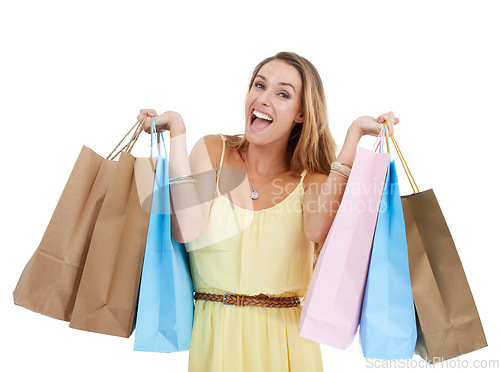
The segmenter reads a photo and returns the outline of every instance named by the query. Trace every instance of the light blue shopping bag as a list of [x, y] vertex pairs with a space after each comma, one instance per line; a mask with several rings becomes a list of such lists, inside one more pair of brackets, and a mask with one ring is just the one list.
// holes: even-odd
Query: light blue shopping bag
[[377, 221], [362, 308], [359, 334], [363, 353], [366, 358], [385, 359], [389, 360], [402, 358], [411, 359], [414, 353], [417, 335], [415, 312], [409, 272], [408, 257], [405, 226], [397, 175], [394, 160], [389, 165]]
[[152, 123], [152, 146], [157, 152], [150, 218], [140, 286], [137, 314], [134, 347], [135, 351], [169, 352], [189, 350], [194, 310], [193, 286], [190, 274], [188, 255], [184, 244], [174, 240], [171, 235], [171, 227], [168, 163], [164, 141], [162, 133], [156, 133], [154, 117]]

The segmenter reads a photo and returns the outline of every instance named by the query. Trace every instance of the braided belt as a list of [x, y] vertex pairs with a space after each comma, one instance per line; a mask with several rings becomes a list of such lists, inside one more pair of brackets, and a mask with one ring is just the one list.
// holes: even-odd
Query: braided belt
[[194, 300], [204, 300], [220, 302], [227, 305], [248, 306], [260, 306], [278, 308], [296, 307], [300, 305], [300, 297], [296, 296], [288, 297], [268, 297], [246, 296], [235, 294], [212, 294], [195, 292]]

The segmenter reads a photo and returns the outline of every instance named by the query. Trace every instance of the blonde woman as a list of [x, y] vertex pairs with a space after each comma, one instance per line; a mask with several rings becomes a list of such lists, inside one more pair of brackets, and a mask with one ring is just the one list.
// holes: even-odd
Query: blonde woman
[[318, 72], [308, 60], [294, 53], [281, 52], [259, 63], [254, 70], [246, 97], [244, 135], [206, 135], [197, 142], [188, 159], [185, 139], [186, 127], [180, 115], [172, 111], [159, 115], [152, 109], [141, 110], [138, 118], [148, 116], [143, 129], [151, 133], [151, 117], [155, 117], [158, 131], [170, 131], [170, 165], [172, 220], [172, 235], [177, 241], [186, 243], [195, 293], [195, 309], [189, 359], [189, 372], [323, 371], [320, 344], [299, 336], [301, 300], [305, 296], [318, 254], [330, 228], [343, 195], [360, 138], [365, 135], [379, 135], [384, 119], [392, 126], [399, 121], [391, 111], [376, 118], [368, 116], [359, 117], [350, 125], [341, 152], [336, 156], [336, 146], [329, 129], [324, 91]]

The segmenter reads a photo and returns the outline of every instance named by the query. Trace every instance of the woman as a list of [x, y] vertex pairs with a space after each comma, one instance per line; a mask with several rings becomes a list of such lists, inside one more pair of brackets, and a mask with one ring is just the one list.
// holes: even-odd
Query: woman
[[[186, 244], [189, 255], [196, 301], [189, 359], [189, 371], [322, 371], [320, 344], [299, 336], [300, 300], [306, 293], [318, 253], [327, 235], [341, 200], [360, 138], [364, 135], [378, 135], [385, 119], [391, 127], [399, 121], [391, 111], [376, 118], [361, 116], [350, 125], [343, 147], [336, 159], [335, 145], [328, 126], [324, 92], [319, 74], [310, 62], [294, 53], [282, 52], [264, 60], [254, 69], [245, 104], [245, 128], [243, 136], [208, 135], [196, 142], [188, 161], [185, 137], [186, 128], [180, 115], [172, 111], [159, 115], [152, 109], [141, 110], [139, 117], [155, 117], [157, 131], [170, 130], [170, 166], [173, 238]], [[151, 118], [144, 122], [145, 131], [151, 132]]]

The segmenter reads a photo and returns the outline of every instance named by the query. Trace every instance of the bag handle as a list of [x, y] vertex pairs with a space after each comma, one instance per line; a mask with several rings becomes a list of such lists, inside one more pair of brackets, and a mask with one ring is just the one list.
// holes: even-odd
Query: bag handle
[[[157, 151], [156, 152], [157, 155], [159, 153], [158, 148], [158, 141], [159, 139], [157, 134], [156, 129], [155, 117], [152, 117], [151, 126], [151, 143], [150, 154], [150, 158], [153, 158], [153, 149], [154, 147]], [[156, 140], [156, 145], [154, 145], [154, 140]]]
[[[411, 186], [414, 193], [416, 192], [420, 192], [413, 176], [398, 145], [393, 133], [392, 132], [389, 127], [386, 120], [384, 122], [385, 129], [386, 127], [385, 133], [385, 137], [386, 141], [387, 149], [389, 149], [389, 144], [387, 132], [391, 133], [390, 134], [391, 139], [396, 150], [398, 157], [399, 157]], [[416, 189], [417, 191], [414, 190]]]
[[[153, 147], [155, 148], [157, 156], [158, 155], [162, 155], [160, 156], [165, 157], [166, 153], [166, 149], [164, 140], [163, 133], [159, 132], [156, 131], [156, 126], [155, 117], [153, 117], [152, 120], [152, 127], [151, 136], [152, 134], [151, 142], [151, 146], [150, 157], [153, 157]], [[153, 142], [156, 138], [156, 146], [153, 145]]]
[[[120, 141], [106, 158], [108, 160], [112, 160], [122, 151], [130, 153], [138, 139], [143, 130], [143, 123], [147, 117], [138, 120], [134, 125], [125, 135]], [[115, 153], [115, 152], [120, 145], [125, 139], [135, 128], [135, 130], [129, 142], [125, 144], [122, 148]]]
[[381, 153], [382, 151], [382, 144], [383, 130], [381, 130], [378, 135], [375, 143], [372, 149], [373, 152], [376, 152]]

